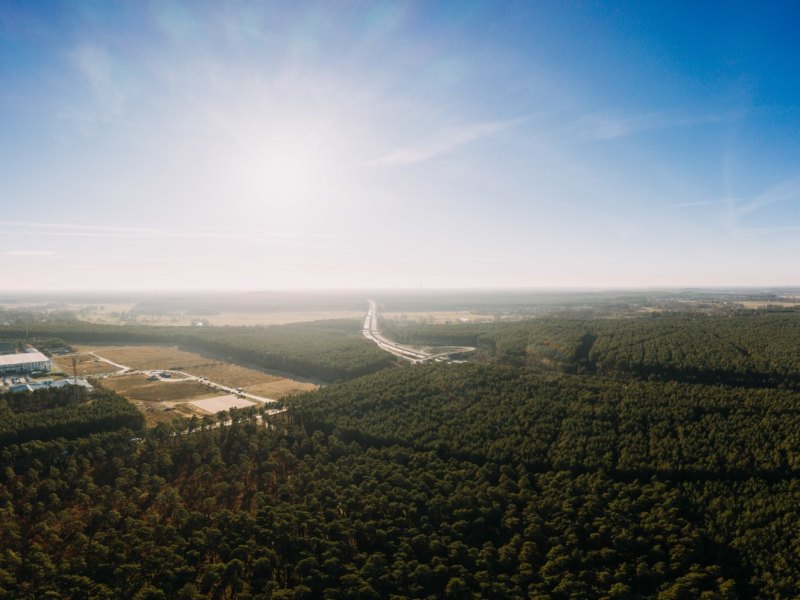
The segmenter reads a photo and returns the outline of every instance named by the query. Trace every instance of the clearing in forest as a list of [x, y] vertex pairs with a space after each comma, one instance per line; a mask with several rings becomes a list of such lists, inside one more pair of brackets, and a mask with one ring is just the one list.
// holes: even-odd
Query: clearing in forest
[[[143, 412], [149, 426], [170, 421], [176, 416], [200, 415], [228, 409], [232, 406], [249, 406], [255, 403], [232, 395], [220, 397], [220, 391], [212, 386], [220, 385], [236, 389], [262, 397], [276, 400], [290, 394], [316, 389], [316, 385], [291, 379], [236, 365], [171, 346], [134, 345], [77, 346], [79, 359], [84, 358], [78, 365], [78, 372], [82, 373], [81, 365], [97, 365], [98, 372], [107, 373], [120, 370], [104, 362], [97, 362], [95, 355], [138, 371], [179, 371], [194, 377], [204, 377], [204, 382], [174, 373], [168, 379], [150, 380], [147, 373], [131, 373], [108, 376], [102, 379], [101, 385], [126, 397]], [[62, 366], [71, 365], [70, 358], [61, 358]], [[228, 398], [223, 401], [205, 402], [220, 398]]]
[[180, 402], [189, 399], [212, 396], [214, 391], [202, 384], [193, 380], [149, 381], [146, 375], [140, 374], [132, 374], [108, 378], [103, 380], [102, 385], [120, 394], [133, 401], [146, 402]]
[[214, 314], [155, 314], [137, 313], [133, 317], [124, 310], [130, 310], [134, 305], [116, 306], [108, 307], [115, 309], [91, 312], [81, 312], [79, 305], [72, 308], [77, 311], [77, 318], [84, 321], [95, 323], [120, 325], [133, 323], [141, 325], [187, 327], [199, 321], [215, 326], [236, 326], [277, 325], [333, 319], [350, 319], [363, 317], [363, 312], [346, 310], [261, 312], [237, 311], [226, 311]]
[[76, 362], [75, 369], [79, 377], [88, 376], [93, 376], [111, 373], [120, 370], [90, 354], [80, 352], [71, 354], [58, 356], [52, 358], [52, 371], [57, 372], [62, 372], [70, 376], [73, 376], [73, 370], [72, 357], [76, 357]]
[[316, 389], [316, 385], [233, 364], [196, 353], [183, 350], [175, 346], [139, 345], [77, 346], [80, 352], [91, 352], [115, 362], [137, 370], [156, 370], [161, 369], [182, 371], [194, 376], [207, 378], [209, 381], [233, 388], [241, 388], [247, 392], [276, 399], [289, 394]]
[[219, 396], [203, 399], [194, 400], [188, 403], [192, 406], [208, 413], [216, 413], [234, 408], [243, 408], [255, 405], [255, 402], [230, 394], [229, 395]]

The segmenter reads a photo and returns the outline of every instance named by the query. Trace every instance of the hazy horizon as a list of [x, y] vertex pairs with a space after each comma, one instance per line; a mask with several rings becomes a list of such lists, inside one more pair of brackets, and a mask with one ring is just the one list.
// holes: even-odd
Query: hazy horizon
[[636, 290], [700, 288], [789, 288], [800, 285], [795, 265], [800, 255], [800, 139], [800, 88], [794, 85], [797, 47], [792, 6], [588, 3], [470, 2], [137, 3], [121, 4], [30, 3], [0, 0], [0, 293], [75, 292], [349, 291], [364, 290]]
[[94, 289], [86, 288], [35, 290], [0, 290], [0, 303], [10, 300], [56, 300], [101, 303], [103, 298], [116, 299], [193, 299], [200, 296], [207, 299], [232, 300], [262, 296], [330, 297], [363, 298], [365, 302], [372, 297], [419, 297], [455, 295], [465, 298], [498, 295], [511, 299], [517, 297], [525, 297], [531, 301], [538, 296], [544, 297], [565, 295], [577, 297], [599, 295], [623, 297], [627, 294], [683, 295], [698, 294], [772, 294], [794, 296], [800, 294], [800, 286], [691, 286], [615, 287], [452, 287], [424, 287], [410, 288], [388, 287], [356, 288], [310, 288], [260, 289], [134, 289]]

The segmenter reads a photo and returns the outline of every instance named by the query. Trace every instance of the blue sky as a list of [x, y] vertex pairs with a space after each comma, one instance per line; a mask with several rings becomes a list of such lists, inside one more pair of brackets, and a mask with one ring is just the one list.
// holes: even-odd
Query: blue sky
[[798, 285], [800, 248], [800, 44], [792, 28], [799, 16], [791, 3], [423, 2], [0, 2], [0, 286], [7, 290], [99, 289], [250, 289], [396, 287], [616, 287]]

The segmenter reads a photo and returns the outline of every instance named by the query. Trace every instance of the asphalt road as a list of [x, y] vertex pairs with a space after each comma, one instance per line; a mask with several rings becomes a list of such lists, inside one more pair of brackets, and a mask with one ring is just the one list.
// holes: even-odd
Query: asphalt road
[[446, 362], [452, 360], [451, 356], [455, 354], [462, 354], [475, 351], [475, 347], [450, 347], [435, 349], [421, 348], [400, 344], [385, 337], [380, 333], [378, 322], [377, 306], [374, 300], [368, 300], [368, 311], [365, 318], [362, 330], [363, 336], [377, 344], [380, 348], [394, 355], [415, 363], [435, 361]]

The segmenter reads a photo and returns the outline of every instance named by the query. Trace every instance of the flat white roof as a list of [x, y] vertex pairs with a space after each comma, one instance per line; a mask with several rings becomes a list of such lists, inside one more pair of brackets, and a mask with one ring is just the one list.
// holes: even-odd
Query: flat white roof
[[51, 361], [51, 360], [39, 351], [31, 352], [8, 354], [4, 354], [0, 355], [0, 367], [5, 366], [26, 364]]

